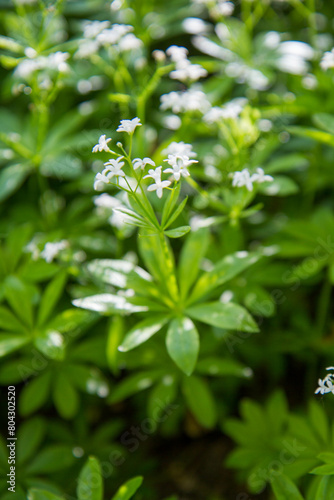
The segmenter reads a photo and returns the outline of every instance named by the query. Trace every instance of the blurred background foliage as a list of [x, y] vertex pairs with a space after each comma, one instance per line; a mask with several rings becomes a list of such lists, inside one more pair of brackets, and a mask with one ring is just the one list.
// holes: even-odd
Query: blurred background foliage
[[[334, 144], [334, 72], [332, 3], [324, 0], [156, 1], [145, 0], [0, 1], [1, 94], [0, 125], [0, 382], [4, 402], [8, 384], [17, 386], [17, 499], [54, 500], [61, 498], [111, 498], [123, 483], [127, 485], [112, 498], [207, 500], [251, 499], [326, 500], [333, 496], [334, 448], [332, 421], [334, 406], [331, 397], [314, 396], [317, 380], [333, 362], [334, 336], [331, 301], [334, 278], [333, 150]], [[189, 199], [173, 227], [191, 225], [190, 234], [169, 241], [177, 266], [179, 288], [196, 295], [209, 282], [231, 254], [239, 255], [226, 279], [218, 279], [206, 293], [223, 309], [232, 301], [243, 307], [247, 327], [238, 329], [231, 319], [212, 320], [213, 310], [197, 304], [191, 314], [200, 338], [199, 356], [169, 357], [165, 344], [167, 319], [148, 341], [125, 353], [117, 349], [140, 320], [152, 321], [152, 314], [168, 314], [155, 303], [148, 314], [108, 311], [100, 312], [75, 307], [88, 296], [109, 293], [124, 297], [133, 275], [119, 269], [120, 260], [134, 273], [149, 271], [155, 278], [150, 292], [164, 302], [164, 289], [150, 268], [150, 249], [138, 235], [137, 229], [127, 224], [112, 210], [123, 201], [115, 189], [100, 195], [93, 190], [94, 178], [109, 154], [102, 152], [98, 160], [91, 150], [103, 133], [116, 144], [120, 136], [115, 132], [120, 120], [138, 116], [144, 125], [135, 133], [133, 149], [137, 157], [149, 157], [159, 164], [169, 143], [183, 141], [192, 145], [199, 162], [191, 167], [191, 178], [182, 184], [180, 199]], [[169, 76], [175, 65], [161, 53], [173, 44], [188, 48], [190, 61], [207, 70], [205, 78], [178, 80]], [[230, 173], [260, 167], [275, 179], [251, 191], [231, 186]], [[2, 500], [13, 498], [7, 490], [6, 407], [1, 405], [0, 486]], [[115, 25], [132, 26], [114, 42], [97, 42], [99, 34]], [[137, 306], [148, 300], [139, 283]], [[149, 198], [160, 216], [164, 201]], [[90, 473], [101, 479], [95, 485], [90, 484]]]

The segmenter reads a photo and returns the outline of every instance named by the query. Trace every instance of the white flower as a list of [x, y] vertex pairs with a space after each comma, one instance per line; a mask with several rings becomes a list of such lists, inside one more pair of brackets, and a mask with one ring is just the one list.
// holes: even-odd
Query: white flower
[[141, 126], [140, 119], [137, 117], [136, 117], [131, 120], [121, 120], [119, 127], [117, 128], [117, 132], [126, 132], [130, 134], [133, 133], [137, 126]]
[[27, 47], [26, 49], [25, 47], [24, 54], [29, 58], [35, 58], [37, 55], [37, 51], [31, 47]]
[[114, 176], [117, 177], [125, 177], [125, 174], [122, 169], [124, 165], [124, 161], [120, 161], [125, 157], [122, 156], [116, 159], [111, 159], [103, 165], [106, 167], [102, 172], [102, 174], [106, 175], [106, 176], [110, 181]]
[[111, 140], [111, 138], [106, 139], [106, 135], [101, 135], [97, 144], [93, 147], [92, 152], [96, 153], [99, 152], [105, 151], [106, 152], [111, 152], [111, 151], [108, 146], [108, 144]]
[[[233, 53], [228, 49], [219, 45], [211, 40], [210, 40], [204, 36], [197, 35], [192, 39], [193, 45], [199, 50], [215, 58], [220, 59], [224, 61], [231, 61], [234, 57]], [[217, 31], [218, 26], [217, 24], [216, 31]]]
[[222, 2], [218, 2], [218, 3], [213, 9], [213, 14], [220, 14], [227, 17], [232, 15], [234, 10], [234, 5], [232, 2], [228, 1], [224, 1]]
[[117, 198], [110, 195], [106, 193], [101, 194], [101, 195], [94, 197], [94, 204], [98, 207], [100, 207], [106, 209], [112, 209], [116, 207], [117, 206], [121, 205], [121, 203]]
[[169, 154], [167, 160], [164, 160], [173, 168], [168, 168], [164, 170], [164, 173], [169, 173], [173, 174], [173, 178], [177, 181], [179, 181], [181, 177], [186, 177], [191, 176], [187, 168], [193, 163], [197, 163], [197, 160], [190, 160], [188, 156], [174, 155]]
[[221, 107], [213, 107], [204, 115], [203, 119], [208, 123], [214, 123], [218, 122], [222, 119], [234, 119], [238, 118], [246, 103], [247, 103], [247, 99], [243, 98], [236, 98]]
[[[318, 380], [319, 387], [316, 389], [315, 394], [321, 393], [322, 395], [331, 392], [334, 394], [334, 386], [333, 384], [334, 374], [330, 373], [323, 380], [321, 379]], [[333, 370], [334, 368], [333, 367], [329, 367], [325, 369], [328, 370]]]
[[281, 37], [279, 33], [275, 31], [270, 31], [265, 34], [263, 42], [265, 46], [266, 47], [272, 50], [276, 49], [279, 45], [281, 40]]
[[156, 170], [150, 169], [148, 174], [143, 178], [153, 178], [155, 182], [156, 183], [152, 184], [148, 187], [148, 191], [156, 191], [158, 198], [161, 198], [163, 194], [163, 189], [168, 187], [171, 183], [171, 182], [166, 180], [164, 181], [161, 180], [161, 175], [162, 167], [160, 166], [155, 169]]
[[62, 240], [58, 242], [47, 242], [44, 247], [44, 248], [40, 254], [40, 257], [44, 259], [47, 263], [51, 263], [54, 259], [60, 252], [62, 250], [68, 247], [69, 245], [68, 241], [66, 240]]
[[24, 251], [27, 252], [31, 253], [31, 256], [32, 260], [36, 260], [38, 259], [40, 255], [40, 251], [35, 241], [33, 240], [32, 240], [24, 247]]
[[158, 62], [164, 62], [166, 58], [166, 57], [165, 53], [161, 50], [157, 50], [159, 49], [152, 51], [152, 57]]
[[325, 52], [320, 62], [320, 67], [325, 71], [331, 68], [334, 68], [334, 47], [331, 51]]
[[190, 89], [190, 90], [182, 92], [171, 92], [171, 93], [162, 95], [160, 99], [161, 101], [161, 109], [164, 110], [168, 109], [172, 109], [173, 113], [177, 113], [189, 111], [199, 111], [204, 113], [210, 109], [211, 105], [206, 96], [205, 93], [199, 90]]
[[249, 172], [247, 168], [246, 168], [241, 171], [234, 172], [233, 177], [232, 186], [241, 187], [245, 186], [249, 192], [253, 190], [253, 186], [251, 177]]
[[251, 181], [254, 182], [261, 183], [266, 182], [270, 182], [274, 181], [274, 178], [273, 177], [269, 175], [265, 175], [264, 170], [261, 168], [257, 168], [255, 173], [251, 176]]
[[214, 106], [203, 116], [203, 120], [207, 123], [211, 124], [212, 123], [216, 123], [220, 121], [223, 117], [223, 109], [222, 107]]
[[266, 90], [269, 84], [269, 80], [261, 71], [253, 69], [250, 69], [246, 71], [246, 80], [249, 86], [254, 89], [259, 91]]
[[183, 65], [183, 67], [179, 67], [175, 70], [170, 73], [170, 78], [175, 79], [184, 82], [188, 80], [195, 81], [203, 77], [206, 77], [208, 73], [201, 65], [197, 64], [189, 64], [191, 63]]
[[124, 51], [135, 50], [140, 48], [143, 46], [143, 42], [133, 34], [129, 33], [122, 37], [118, 43], [118, 48], [121, 52]]
[[70, 54], [66, 52], [56, 51], [58, 52], [52, 53], [47, 57], [46, 66], [48, 68], [52, 70], [55, 70], [61, 73], [65, 73], [69, 71], [70, 67], [69, 66], [65, 61], [70, 57]]
[[20, 77], [18, 78], [28, 79], [31, 75], [34, 72], [40, 69], [41, 67], [40, 61], [37, 59], [31, 60], [33, 59], [28, 59], [24, 60], [18, 64], [15, 70], [15, 76]]
[[186, 156], [190, 158], [191, 157], [195, 157], [198, 155], [193, 151], [192, 150], [192, 146], [191, 144], [187, 144], [182, 141], [181, 142], [177, 142], [173, 141], [164, 151], [163, 149], [162, 154], [169, 155], [169, 154], [173, 155]]
[[110, 5], [111, 10], [117, 12], [115, 11], [119, 11], [122, 8], [123, 4], [123, 0], [113, 0]]
[[97, 35], [97, 40], [100, 44], [105, 45], [113, 45], [117, 44], [124, 35], [133, 30], [133, 27], [129, 25], [117, 24], [113, 24], [110, 29], [105, 29]]
[[80, 41], [78, 50], [75, 55], [76, 58], [86, 58], [97, 53], [100, 47], [100, 44], [95, 40], [87, 39], [89, 40], [86, 40]]
[[140, 168], [143, 170], [147, 164], [154, 166], [155, 166], [155, 162], [151, 159], [147, 157], [146, 157], [142, 159], [138, 158], [135, 158], [133, 161], [133, 166], [134, 170], [138, 170], [136, 169]]
[[86, 21], [84, 24], [83, 34], [85, 38], [96, 38], [97, 35], [110, 26], [110, 22], [108, 21], [100, 21], [94, 20], [96, 21]]
[[165, 94], [160, 97], [161, 104], [160, 107], [163, 110], [171, 109], [174, 113], [178, 113], [182, 111], [183, 111], [183, 105], [182, 98], [179, 92], [178, 92], [173, 91], [168, 94]]
[[209, 29], [209, 24], [204, 22], [202, 19], [194, 17], [188, 17], [182, 22], [182, 26], [187, 33], [194, 34], [199, 34], [207, 32]]
[[177, 130], [181, 127], [182, 123], [182, 121], [179, 116], [175, 115], [176, 114], [173, 114], [163, 117], [163, 124], [165, 128], [172, 130]]
[[188, 51], [185, 47], [177, 46], [175, 45], [171, 45], [166, 51], [167, 56], [174, 62], [178, 62], [187, 59]]
[[98, 214], [105, 216], [107, 212], [112, 212], [111, 215], [108, 215], [108, 222], [113, 226], [119, 229], [123, 230], [126, 226], [126, 218], [123, 213], [115, 210], [116, 209], [126, 209], [125, 202], [126, 204], [127, 197], [126, 193], [122, 192], [120, 193], [124, 196], [113, 197], [106, 193], [104, 193], [94, 198], [94, 203], [97, 207]]
[[293, 74], [298, 75], [302, 75], [307, 73], [308, 67], [307, 61], [314, 57], [314, 50], [311, 46], [304, 42], [296, 41], [285, 41], [280, 44], [278, 48], [278, 52], [280, 56], [276, 63], [278, 68], [282, 71]]
[[107, 176], [103, 172], [101, 173], [97, 173], [95, 177], [94, 184], [94, 190], [98, 191], [102, 191], [104, 188], [104, 184], [109, 184], [109, 180]]

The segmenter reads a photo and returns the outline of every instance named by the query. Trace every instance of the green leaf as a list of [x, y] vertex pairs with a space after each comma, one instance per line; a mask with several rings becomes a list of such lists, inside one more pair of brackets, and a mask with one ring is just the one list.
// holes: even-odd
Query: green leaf
[[126, 260], [110, 259], [96, 259], [88, 263], [87, 267], [90, 274], [95, 278], [104, 283], [110, 284], [119, 288], [129, 288], [128, 279], [134, 276], [142, 280], [152, 281], [152, 279], [148, 273], [141, 268]]
[[21, 464], [35, 455], [45, 435], [46, 431], [46, 422], [40, 417], [35, 417], [23, 422], [20, 427], [17, 434], [17, 456], [18, 460]]
[[72, 465], [75, 460], [73, 455], [71, 446], [61, 445], [55, 444], [57, 445], [51, 445], [45, 448], [36, 455], [30, 463], [26, 467], [26, 473], [30, 475], [41, 474], [47, 474], [59, 471]]
[[192, 321], [188, 318], [184, 317], [182, 318], [177, 318], [172, 321], [169, 326], [166, 339], [166, 345], [169, 354], [178, 367], [187, 375], [191, 375], [195, 367], [198, 355], [200, 343], [199, 336], [196, 328]]
[[233, 278], [252, 265], [259, 261], [262, 256], [260, 252], [256, 252], [250, 253], [246, 251], [240, 251], [225, 257], [217, 263], [211, 271], [203, 274], [198, 280], [190, 297], [189, 303], [195, 302], [219, 286]]
[[291, 479], [282, 474], [278, 474], [280, 475], [271, 476], [271, 485], [276, 497], [276, 500], [304, 500], [298, 489]]
[[37, 489], [34, 488], [29, 490], [27, 499], [30, 500], [64, 500], [64, 497], [56, 495], [50, 492], [45, 490]]
[[64, 337], [57, 331], [48, 330], [48, 331], [42, 333], [38, 333], [34, 340], [34, 343], [38, 350], [42, 353], [48, 358], [60, 361], [64, 359], [65, 355], [65, 351], [66, 345], [64, 341]]
[[330, 463], [332, 464], [326, 464], [319, 466], [316, 467], [309, 471], [312, 474], [319, 475], [323, 475], [325, 476], [334, 474], [334, 463]]
[[161, 301], [168, 300], [168, 295], [169, 295], [175, 298], [178, 293], [175, 273], [174, 256], [167, 239], [164, 235], [160, 235], [152, 232], [142, 232], [139, 236], [138, 243], [141, 256], [143, 259], [147, 268], [157, 281], [163, 292], [160, 298]]
[[5, 168], [0, 172], [0, 202], [5, 200], [17, 190], [21, 186], [28, 175], [31, 168], [28, 164], [17, 164], [16, 165], [12, 165]]
[[103, 484], [101, 468], [99, 463], [97, 459], [93, 457], [89, 457], [79, 476], [78, 482], [77, 491], [78, 500], [103, 500]]
[[334, 480], [333, 476], [326, 476], [322, 477], [316, 492], [315, 500], [333, 500], [334, 484]]
[[259, 330], [255, 322], [251, 316], [243, 307], [233, 303], [232, 302], [224, 303], [218, 301], [213, 303], [200, 304], [186, 310], [187, 314], [192, 318], [207, 324], [221, 328], [249, 332], [258, 332]]
[[217, 413], [215, 403], [211, 392], [206, 382], [202, 378], [195, 376], [185, 377], [183, 381], [182, 388], [188, 405], [195, 418], [202, 426], [210, 429], [216, 425], [217, 419]]
[[284, 176], [275, 176], [274, 181], [264, 183], [259, 185], [258, 190], [259, 193], [269, 196], [287, 196], [295, 194], [299, 191], [299, 186], [291, 178]]
[[53, 395], [53, 399], [57, 410], [60, 416], [65, 419], [70, 419], [74, 417], [77, 413], [79, 406], [79, 398], [77, 392], [68, 378], [65, 373], [59, 372], [56, 377], [54, 382]]
[[10, 273], [14, 272], [16, 267], [23, 255], [23, 250], [29, 239], [32, 231], [31, 224], [26, 224], [24, 225], [20, 225], [11, 230], [7, 238], [5, 247], [5, 251], [7, 259], [8, 270]]
[[191, 226], [180, 226], [180, 227], [170, 230], [166, 230], [165, 229], [164, 234], [170, 238], [179, 238], [183, 236], [189, 232], [191, 228], [189, 227]]
[[140, 475], [128, 481], [120, 487], [116, 493], [112, 498], [112, 500], [127, 500], [131, 499], [140, 486], [141, 486], [143, 479]]
[[297, 170], [303, 169], [307, 167], [309, 162], [302, 154], [294, 153], [292, 154], [284, 155], [273, 159], [273, 160], [266, 164], [265, 169], [265, 173], [272, 175], [281, 172], [292, 171], [290, 170], [299, 169]]
[[20, 270], [20, 276], [24, 281], [33, 282], [38, 282], [46, 280], [51, 278], [60, 270], [57, 264], [48, 263], [42, 259], [35, 261], [28, 261]]
[[123, 338], [124, 328], [124, 321], [122, 317], [117, 315], [112, 317], [108, 329], [108, 336], [107, 340], [106, 353], [108, 364], [114, 375], [117, 375], [119, 370], [118, 367], [118, 363], [119, 353], [118, 348]]
[[83, 171], [82, 161], [78, 157], [69, 155], [68, 153], [66, 154], [58, 155], [54, 157], [49, 156], [45, 158], [40, 167], [40, 171], [43, 176], [54, 177], [60, 180], [67, 179], [75, 179], [81, 175]]
[[0, 306], [0, 328], [6, 330], [10, 330], [16, 332], [25, 332], [25, 328], [24, 326], [16, 317], [10, 310], [3, 306]]
[[37, 322], [39, 326], [44, 324], [48, 319], [60, 297], [63, 291], [67, 278], [67, 271], [61, 271], [48, 285], [45, 290], [42, 297], [38, 313]]
[[313, 121], [315, 125], [319, 127], [333, 135], [334, 135], [334, 116], [327, 113], [318, 113], [313, 116]]
[[259, 286], [255, 286], [251, 287], [247, 287], [247, 291], [244, 297], [244, 304], [252, 313], [262, 317], [270, 317], [274, 315], [276, 308], [275, 302], [271, 295], [263, 288]]
[[188, 236], [182, 248], [179, 261], [178, 270], [179, 284], [182, 298], [186, 297], [187, 293], [197, 277], [200, 264], [206, 253], [209, 242], [209, 232], [206, 228], [193, 232]]
[[203, 375], [220, 376], [235, 376], [248, 378], [252, 376], [252, 370], [246, 367], [240, 363], [232, 359], [224, 359], [212, 356], [204, 359], [198, 362], [196, 368], [196, 372]]
[[72, 308], [61, 312], [53, 319], [48, 323], [47, 327], [48, 331], [51, 330], [55, 330], [63, 334], [70, 332], [74, 337], [78, 333], [83, 331], [94, 323], [99, 316], [95, 313], [91, 312]]
[[334, 146], [334, 136], [330, 133], [324, 132], [316, 129], [298, 126], [291, 126], [287, 128], [287, 132], [294, 134], [298, 136], [309, 138], [323, 143], [329, 145]]
[[32, 326], [33, 322], [33, 306], [32, 302], [33, 298], [33, 292], [32, 288], [24, 283], [20, 279], [15, 276], [10, 276], [6, 278], [5, 287], [5, 295], [7, 300], [12, 308], [17, 314], [20, 319], [27, 325]]
[[163, 376], [165, 370], [153, 370], [151, 371], [143, 372], [134, 374], [129, 376], [124, 380], [118, 383], [111, 392], [108, 402], [112, 403], [117, 403], [137, 393], [150, 387], [159, 379]]
[[182, 212], [187, 202], [187, 198], [188, 200], [187, 196], [180, 204], [174, 212], [170, 217], [166, 224], [165, 223], [164, 229], [167, 229], [178, 217]]
[[161, 220], [161, 226], [165, 229], [168, 219], [174, 208], [178, 200], [179, 195], [181, 186], [181, 182], [176, 185], [176, 188], [172, 190], [169, 196], [164, 204]]
[[332, 452], [322, 452], [317, 455], [317, 458], [325, 462], [326, 463], [334, 464], [334, 453]]
[[108, 293], [103, 294], [95, 295], [83, 298], [73, 300], [73, 305], [81, 308], [102, 313], [107, 315], [110, 314], [130, 314], [136, 312], [146, 311], [149, 309], [144, 306], [136, 306], [132, 304], [123, 296], [115, 295]]
[[0, 358], [6, 355], [19, 349], [23, 346], [30, 342], [30, 338], [26, 336], [18, 335], [16, 335], [11, 333], [9, 334], [0, 334]]
[[38, 376], [27, 383], [27, 384], [22, 390], [20, 396], [19, 405], [20, 411], [23, 416], [26, 416], [31, 414], [35, 411], [43, 406], [49, 397], [51, 385], [51, 372], [46, 372]]
[[148, 401], [148, 416], [157, 422], [164, 422], [168, 417], [168, 412], [163, 411], [173, 402], [177, 395], [178, 390], [178, 386], [177, 382], [176, 377], [168, 374], [166, 374], [158, 384], [151, 390]]
[[162, 329], [169, 319], [169, 318], [164, 315], [152, 315], [151, 317], [139, 323], [128, 332], [119, 348], [119, 351], [126, 352], [138, 346], [145, 342], [150, 338], [156, 333]]
[[[323, 441], [324, 445], [328, 443], [330, 439], [330, 431], [327, 417], [325, 412], [323, 408], [315, 401], [311, 401], [309, 405], [309, 411], [310, 421], [313, 427], [314, 431], [318, 436], [321, 441]], [[334, 453], [332, 457], [334, 458]], [[334, 459], [333, 461], [334, 464]]]

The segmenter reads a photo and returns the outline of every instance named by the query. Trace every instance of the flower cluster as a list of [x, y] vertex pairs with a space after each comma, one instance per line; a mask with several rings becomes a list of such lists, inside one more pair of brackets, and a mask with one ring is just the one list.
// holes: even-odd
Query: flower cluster
[[[318, 380], [319, 387], [316, 389], [315, 394], [319, 393], [323, 395], [323, 394], [330, 393], [334, 394], [334, 383], [333, 385], [334, 377], [334, 373], [329, 373], [323, 380], [321, 379]], [[325, 369], [328, 370], [334, 370], [334, 367], [329, 367]]]
[[32, 48], [28, 48], [24, 51], [27, 57], [28, 58], [23, 60], [18, 64], [14, 73], [16, 77], [21, 78], [25, 80], [29, 80], [34, 73], [41, 70], [48, 71], [54, 71], [58, 73], [66, 73], [70, 71], [70, 67], [66, 61], [70, 57], [70, 53], [58, 51], [47, 56], [38, 56], [36, 51]]
[[[231, 37], [231, 31], [222, 23], [216, 25], [215, 33], [218, 39], [213, 39], [207, 35], [199, 34], [193, 38], [193, 44], [200, 51], [225, 63], [225, 72], [227, 76], [234, 79], [237, 83], [246, 84], [251, 88], [260, 91], [267, 90], [271, 82], [269, 77], [271, 68], [273, 64], [282, 72], [295, 75], [307, 75], [310, 66], [309, 63], [315, 56], [315, 51], [309, 44], [299, 41], [282, 41], [280, 33], [273, 31], [267, 33], [261, 41], [261, 45], [268, 61], [266, 69], [263, 64], [257, 68], [250, 64], [248, 60], [244, 59], [238, 50], [237, 46]], [[324, 64], [330, 59], [330, 53], [326, 53]]]
[[202, 5], [208, 8], [210, 15], [215, 18], [219, 18], [220, 16], [227, 17], [232, 15], [234, 10], [234, 6], [233, 2], [226, 0], [192, 0], [194, 4]]
[[110, 25], [110, 21], [86, 21], [83, 26], [83, 38], [79, 43], [79, 47], [76, 53], [76, 58], [88, 58], [98, 52], [101, 47], [112, 47], [120, 52], [137, 49], [143, 45], [141, 40], [136, 37], [133, 33], [129, 33], [134, 30], [131, 25], [117, 24]]
[[166, 54], [175, 64], [175, 70], [171, 71], [170, 76], [172, 78], [184, 82], [192, 81], [196, 81], [202, 78], [207, 76], [208, 72], [201, 65], [197, 64], [193, 64], [187, 59], [188, 50], [184, 47], [173, 45], [166, 50]]
[[28, 243], [25, 248], [25, 251], [31, 253], [33, 261], [40, 258], [44, 259], [47, 263], [51, 263], [61, 252], [69, 247], [69, 242], [63, 239], [63, 240], [51, 242], [47, 242], [41, 251], [37, 243], [36, 239], [34, 239]]
[[233, 179], [232, 182], [232, 186], [237, 187], [241, 187], [245, 186], [248, 191], [253, 191], [253, 183], [259, 183], [270, 182], [275, 181], [273, 177], [265, 174], [263, 168], [257, 168], [255, 173], [251, 175], [248, 169], [246, 168], [241, 171], [234, 172], [232, 175]]
[[210, 124], [212, 123], [216, 123], [224, 119], [234, 119], [238, 118], [244, 107], [247, 102], [247, 98], [236, 98], [227, 103], [220, 107], [216, 106], [212, 107], [203, 117], [204, 121]]
[[334, 48], [330, 51], [325, 52], [320, 62], [320, 67], [325, 71], [329, 69], [334, 68]]
[[[110, 159], [104, 163], [104, 169], [95, 175], [94, 189], [98, 191], [102, 191], [106, 184], [110, 184], [112, 179], [116, 178], [116, 185], [120, 188], [130, 193], [134, 193], [141, 184], [141, 179], [151, 179], [154, 181], [147, 188], [148, 192], [155, 191], [158, 198], [162, 197], [164, 189], [168, 188], [174, 182], [180, 181], [181, 177], [189, 177], [190, 175], [188, 168], [194, 163], [198, 162], [192, 158], [197, 155], [192, 150], [192, 146], [183, 142], [178, 143], [172, 142], [164, 152], [168, 157], [162, 161], [167, 162], [168, 167], [163, 170], [162, 166], [157, 167], [154, 161], [148, 157], [131, 159], [124, 151], [124, 155], [118, 155], [110, 150], [108, 143], [112, 140], [105, 135], [101, 135], [98, 142], [92, 149], [94, 153], [103, 151], [115, 154], [118, 158]], [[139, 118], [136, 117], [131, 120], [122, 120], [116, 132], [125, 132], [132, 136], [136, 128], [142, 125]], [[125, 163], [125, 159], [129, 164], [132, 176], [127, 176], [123, 169]], [[143, 172], [148, 165], [155, 168], [149, 169], [147, 174], [143, 177]], [[171, 174], [169, 179], [162, 180], [162, 173]], [[123, 148], [122, 143], [117, 143], [119, 147]], [[140, 176], [138, 178], [137, 170]]]
[[162, 95], [160, 99], [161, 102], [160, 109], [163, 110], [171, 109], [174, 114], [183, 113], [189, 111], [198, 111], [204, 113], [208, 111], [211, 107], [211, 105], [206, 96], [205, 93], [199, 90], [191, 89], [185, 91], [173, 91], [167, 94]]

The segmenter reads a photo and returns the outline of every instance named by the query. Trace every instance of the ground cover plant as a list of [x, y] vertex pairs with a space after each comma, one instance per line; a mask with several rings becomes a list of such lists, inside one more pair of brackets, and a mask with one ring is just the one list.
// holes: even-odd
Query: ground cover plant
[[332, 308], [334, 273], [333, 151], [334, 145], [334, 32], [332, 3], [324, 0], [176, 0], [161, 2], [148, 0], [3, 0], [0, 4], [0, 60], [1, 82], [0, 131], [0, 384], [1, 391], [0, 492], [1, 500], [304, 500], [334, 499], [334, 338]]

